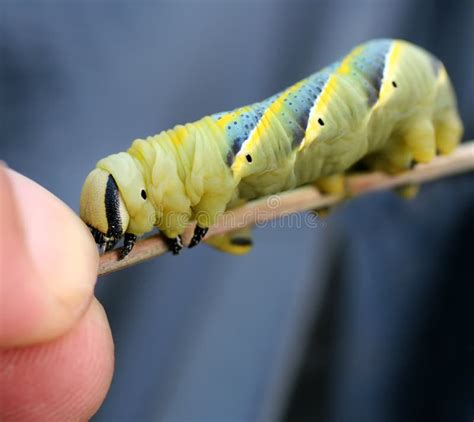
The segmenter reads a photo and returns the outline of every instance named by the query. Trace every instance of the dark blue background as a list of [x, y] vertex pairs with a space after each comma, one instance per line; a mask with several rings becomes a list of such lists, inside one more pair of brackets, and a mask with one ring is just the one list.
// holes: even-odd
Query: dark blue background
[[[470, 420], [474, 417], [472, 275], [474, 190], [472, 174], [428, 184], [416, 200], [406, 203], [390, 192], [379, 193], [347, 203], [316, 228], [290, 226], [256, 229], [254, 251], [246, 257], [229, 257], [204, 246], [184, 252], [179, 258], [166, 256], [98, 280], [97, 294], [108, 312], [116, 345], [116, 372], [109, 395], [94, 421], [202, 421], [305, 420]], [[132, 1], [3, 0], [0, 6], [0, 157], [15, 169], [40, 182], [76, 210], [83, 180], [99, 158], [126, 149], [132, 140], [203, 116], [263, 99], [333, 61], [359, 42], [378, 37], [406, 38], [432, 51], [445, 63], [457, 91], [467, 139], [474, 137], [472, 102], [474, 91], [474, 1], [413, 0], [251, 1], [214, 0]]]

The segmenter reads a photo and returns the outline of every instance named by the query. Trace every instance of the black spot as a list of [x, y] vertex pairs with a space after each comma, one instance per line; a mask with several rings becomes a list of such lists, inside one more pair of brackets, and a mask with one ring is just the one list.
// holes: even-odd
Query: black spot
[[112, 175], [109, 175], [107, 182], [105, 194], [105, 209], [108, 226], [107, 237], [120, 238], [122, 235], [122, 225], [120, 217], [119, 208], [119, 196], [120, 194], [116, 183]]
[[250, 164], [252, 162], [252, 158], [250, 154], [247, 154], [246, 157], [247, 160]]
[[398, 85], [397, 84], [395, 81], [392, 81], [392, 86], [395, 88], [397, 88]]
[[143, 188], [141, 191], [141, 196], [145, 201], [147, 198], [147, 194], [145, 190]]
[[318, 118], [318, 123], [322, 126], [324, 126], [325, 123], [324, 122], [321, 118]]

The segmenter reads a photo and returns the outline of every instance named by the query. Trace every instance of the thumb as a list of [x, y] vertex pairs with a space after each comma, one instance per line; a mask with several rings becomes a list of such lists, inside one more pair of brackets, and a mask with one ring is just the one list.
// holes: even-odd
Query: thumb
[[0, 347], [32, 344], [52, 339], [66, 333], [87, 309], [92, 298], [98, 263], [98, 254], [92, 238], [86, 227], [68, 207], [53, 195], [31, 180], [0, 165]]

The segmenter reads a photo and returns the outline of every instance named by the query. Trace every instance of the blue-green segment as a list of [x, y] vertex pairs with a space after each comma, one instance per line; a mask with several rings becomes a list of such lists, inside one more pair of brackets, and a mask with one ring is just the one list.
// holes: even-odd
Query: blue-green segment
[[279, 120], [286, 132], [288, 137], [292, 140], [292, 146], [295, 147], [301, 143], [305, 135], [311, 110], [322, 91], [330, 76], [338, 66], [338, 62], [318, 72], [311, 75], [307, 78], [299, 89], [291, 93], [285, 98], [283, 107], [279, 114]]
[[[284, 100], [284, 104], [277, 115], [278, 120], [290, 139], [293, 147], [297, 147], [304, 138], [311, 110], [325, 86], [332, 73], [340, 66], [342, 59], [325, 68], [309, 76], [298, 89], [288, 94]], [[358, 80], [366, 92], [368, 106], [375, 104], [379, 97], [387, 56], [393, 41], [382, 39], [367, 43], [361, 53], [353, 58], [351, 64], [352, 76]], [[257, 125], [265, 112], [285, 91], [283, 91], [265, 100], [251, 105], [244, 111], [240, 108], [227, 112], [222, 112], [211, 115], [216, 121], [230, 114], [232, 118], [226, 126], [226, 134], [230, 146], [226, 164], [232, 165], [234, 158]]]
[[374, 105], [378, 100], [383, 79], [387, 56], [393, 42], [392, 40], [382, 40], [369, 41], [364, 47], [363, 51], [353, 59], [351, 65], [354, 76], [359, 79], [363, 87], [367, 94], [367, 101], [369, 106]]

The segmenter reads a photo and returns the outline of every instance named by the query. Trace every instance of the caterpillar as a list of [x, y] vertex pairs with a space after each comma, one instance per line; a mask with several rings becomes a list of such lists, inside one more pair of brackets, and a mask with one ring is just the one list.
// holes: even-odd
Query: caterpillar
[[[393, 173], [408, 169], [415, 163], [429, 162], [436, 154], [449, 154], [461, 140], [463, 126], [457, 110], [455, 94], [445, 68], [441, 61], [423, 49], [403, 40], [381, 39], [359, 45], [343, 58], [263, 101], [227, 112], [217, 113], [144, 139], [135, 139], [128, 151], [111, 155], [99, 161], [85, 180], [80, 199], [80, 216], [91, 229], [96, 242], [105, 250], [113, 248], [118, 240], [124, 239], [120, 257], [125, 257], [132, 249], [137, 237], [157, 227], [168, 240], [170, 250], [176, 255], [183, 247], [181, 236], [190, 220], [197, 222], [189, 247], [197, 245], [221, 213], [251, 199], [295, 188], [300, 185], [313, 183], [324, 193], [341, 192], [344, 188], [344, 173], [361, 161], [370, 168]], [[253, 246], [247, 230], [209, 239], [209, 243], [222, 250], [237, 254], [246, 252]]]

